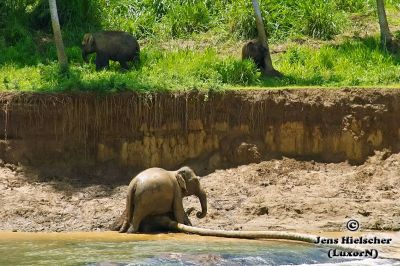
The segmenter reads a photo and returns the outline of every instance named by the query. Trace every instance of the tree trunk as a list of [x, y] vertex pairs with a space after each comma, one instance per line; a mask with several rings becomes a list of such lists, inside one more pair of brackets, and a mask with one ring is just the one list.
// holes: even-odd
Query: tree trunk
[[377, 4], [377, 10], [380, 28], [380, 33], [381, 43], [382, 47], [386, 47], [389, 50], [393, 49], [392, 48], [392, 37], [388, 24], [385, 8], [384, 4], [384, 0], [376, 0]]
[[55, 43], [56, 44], [57, 54], [59, 63], [62, 70], [66, 70], [68, 66], [67, 56], [66, 55], [64, 46], [61, 33], [58, 15], [57, 10], [56, 0], [49, 0], [49, 4], [51, 17], [53, 31]]
[[268, 41], [262, 18], [260, 9], [259, 4], [257, 0], [252, 0], [252, 2], [255, 14], [257, 28], [259, 41], [263, 44], [267, 51], [264, 59], [265, 61], [265, 67], [264, 74], [270, 76], [280, 76], [282, 75], [279, 71], [275, 70], [272, 64], [272, 61], [269, 48]]

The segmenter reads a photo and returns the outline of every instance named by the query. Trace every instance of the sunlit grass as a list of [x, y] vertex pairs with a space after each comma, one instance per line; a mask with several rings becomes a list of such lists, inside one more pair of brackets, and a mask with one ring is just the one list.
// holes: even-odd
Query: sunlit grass
[[263, 86], [288, 86], [292, 85], [305, 86], [363, 86], [400, 84], [400, 60], [398, 55], [392, 55], [386, 51], [381, 49], [378, 44], [378, 38], [369, 38], [364, 40], [351, 40], [339, 45], [326, 45], [318, 49], [305, 46], [295, 46], [291, 48], [278, 58], [275, 63], [276, 68], [284, 74], [284, 77], [280, 79], [265, 79], [262, 83]]
[[274, 65], [284, 76], [280, 78], [262, 78], [260, 73], [251, 61], [242, 61], [238, 58], [219, 55], [217, 51], [211, 48], [201, 51], [195, 51], [184, 49], [173, 51], [150, 49], [143, 51], [140, 64], [132, 67], [128, 72], [121, 72], [118, 63], [112, 63], [109, 70], [96, 72], [93, 62], [86, 64], [78, 60], [72, 63], [69, 72], [60, 74], [56, 62], [34, 66], [22, 66], [7, 64], [0, 67], [0, 91], [87, 91], [110, 92], [129, 90], [143, 91], [160, 90], [188, 90], [192, 89], [207, 90], [219, 90], [234, 87], [254, 86], [261, 87], [306, 86], [324, 86], [328, 87], [343, 86], [379, 86], [400, 84], [400, 59], [398, 55], [393, 55], [380, 48], [378, 37], [357, 40], [350, 40], [338, 45], [325, 45], [317, 49], [301, 45], [294, 45], [286, 51], [275, 57]]
[[[273, 54], [274, 65], [284, 76], [279, 79], [262, 77], [252, 62], [240, 60], [240, 44], [257, 35], [251, 1], [217, 0], [213, 1], [173, 0], [114, 1], [94, 0], [85, 1], [75, 0], [58, 3], [64, 40], [70, 64], [69, 72], [60, 73], [56, 62], [57, 58], [48, 15], [47, 2], [39, 0], [25, 0], [17, 1], [5, 0], [0, 13], [0, 91], [86, 91], [109, 92], [131, 90], [141, 91], [162, 90], [220, 90], [232, 88], [257, 87], [316, 86], [332, 87], [343, 86], [392, 86], [400, 83], [399, 55], [390, 55], [379, 47], [379, 39], [375, 37], [360, 39], [355, 38], [339, 43], [335, 37], [339, 34], [346, 35], [350, 27], [352, 14], [362, 14], [364, 20], [377, 23], [374, 0], [315, 0], [259, 1], [272, 45], [286, 46], [283, 53]], [[80, 44], [83, 33], [102, 29], [116, 29], [131, 32], [144, 44], [141, 48], [141, 63], [122, 73], [117, 63], [112, 63], [109, 70], [96, 72], [93, 62], [84, 65], [81, 57]], [[400, 0], [387, 0], [388, 14], [397, 14]], [[298, 40], [318, 40], [316, 47], [299, 44]], [[184, 41], [197, 43], [192, 47], [184, 45]], [[394, 22], [393, 15], [388, 20], [393, 25], [399, 25]], [[165, 48], [165, 43], [175, 43]], [[297, 43], [288, 47], [286, 43]]]
[[75, 91], [73, 90], [108, 92], [128, 90], [148, 91], [154, 90], [216, 89], [220, 89], [226, 85], [244, 85], [254, 84], [259, 81], [260, 74], [256, 69], [253, 62], [247, 60], [243, 61], [229, 57], [225, 58], [220, 58], [215, 50], [209, 49], [201, 52], [197, 51], [181, 50], [170, 52], [158, 50], [148, 50], [143, 51], [140, 64], [132, 67], [127, 73], [120, 70], [119, 64], [112, 63], [109, 70], [95, 71], [94, 63], [84, 65], [81, 61], [72, 63], [67, 73], [60, 73], [56, 62], [34, 66], [19, 66], [8, 64], [0, 68], [0, 90], [5, 91]]

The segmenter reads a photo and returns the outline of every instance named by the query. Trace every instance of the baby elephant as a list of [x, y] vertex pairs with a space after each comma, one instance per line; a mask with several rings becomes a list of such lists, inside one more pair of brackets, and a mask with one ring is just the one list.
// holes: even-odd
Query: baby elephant
[[252, 59], [255, 63], [258, 69], [259, 69], [264, 72], [265, 68], [265, 57], [267, 54], [267, 49], [263, 46], [261, 42], [257, 40], [251, 40], [244, 45], [242, 49], [242, 59]]
[[83, 38], [82, 43], [82, 56], [85, 62], [88, 63], [88, 55], [92, 53], [96, 53], [96, 70], [100, 70], [109, 67], [109, 60], [118, 61], [123, 69], [128, 69], [127, 61], [139, 61], [140, 48], [136, 38], [127, 32], [119, 31], [101, 31], [103, 32], [91, 33], [86, 33]]
[[[179, 223], [189, 225], [191, 224], [188, 217], [183, 208], [182, 198], [193, 194], [199, 198], [202, 210], [197, 213], [197, 218], [204, 218], [207, 212], [207, 199], [206, 194], [201, 186], [198, 178], [191, 168], [187, 167], [183, 167], [175, 171], [170, 171], [160, 168], [150, 168], [143, 171], [133, 178], [128, 186], [125, 217], [122, 224], [119, 228], [119, 232], [125, 232], [132, 233], [139, 232], [139, 228], [143, 220], [150, 216], [165, 215], [170, 215]], [[143, 224], [149, 224], [148, 221]]]

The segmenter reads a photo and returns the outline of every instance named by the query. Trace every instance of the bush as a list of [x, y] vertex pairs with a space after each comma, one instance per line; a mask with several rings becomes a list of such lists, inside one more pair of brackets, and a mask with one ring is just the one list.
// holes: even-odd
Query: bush
[[198, 2], [194, 4], [190, 3], [179, 5], [172, 9], [165, 15], [161, 21], [164, 29], [169, 29], [169, 35], [172, 37], [186, 37], [193, 33], [197, 33], [202, 32], [208, 30], [210, 21], [210, 16], [207, 8], [204, 2]]
[[257, 69], [253, 61], [249, 60], [240, 61], [230, 58], [223, 61], [216, 65], [216, 68], [222, 79], [222, 83], [236, 85], [243, 85], [241, 86], [249, 85], [253, 85], [257, 84], [261, 76], [261, 74]]
[[307, 1], [301, 1], [301, 8], [303, 12], [302, 20], [304, 21], [303, 32], [305, 34], [312, 37], [322, 39], [332, 39], [336, 34], [340, 33], [345, 23], [345, 18], [343, 13], [336, 9], [336, 4], [332, 1], [321, 1], [317, 2], [313, 0]]

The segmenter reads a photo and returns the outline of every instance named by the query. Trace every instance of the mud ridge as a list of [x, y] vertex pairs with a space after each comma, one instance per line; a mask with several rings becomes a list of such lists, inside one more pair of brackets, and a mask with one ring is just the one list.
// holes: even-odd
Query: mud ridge
[[48, 170], [60, 169], [79, 175], [103, 176], [108, 175], [120, 176], [152, 166], [160, 166], [171, 170], [183, 164], [189, 164], [201, 173], [208, 173], [214, 170], [285, 156], [293, 158], [330, 162], [348, 161], [354, 164], [361, 164], [376, 150], [388, 149], [394, 153], [400, 149], [400, 89], [344, 89], [243, 90], [239, 91], [207, 92], [194, 91], [175, 93], [125, 93], [101, 95], [88, 93], [64, 94], [0, 94], [0, 105], [3, 111], [0, 116], [0, 158], [7, 162], [38, 167]]

